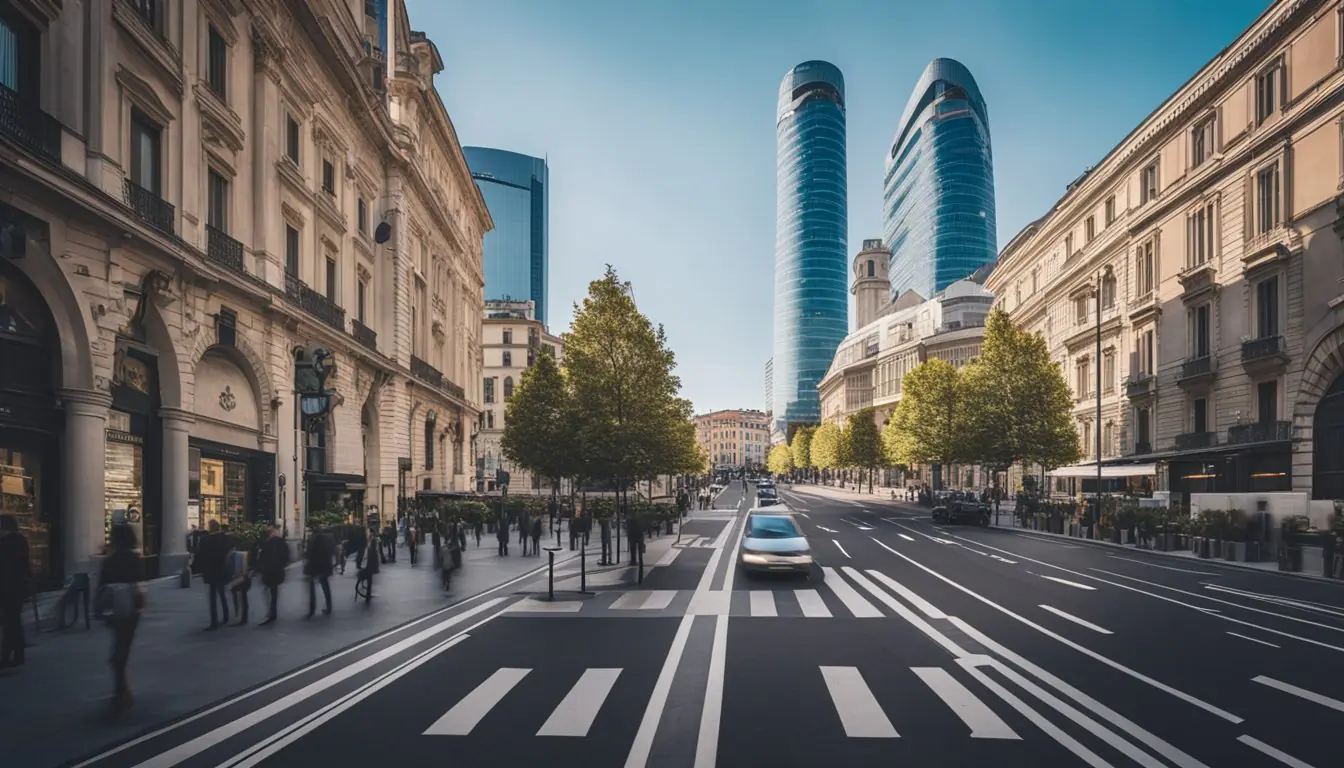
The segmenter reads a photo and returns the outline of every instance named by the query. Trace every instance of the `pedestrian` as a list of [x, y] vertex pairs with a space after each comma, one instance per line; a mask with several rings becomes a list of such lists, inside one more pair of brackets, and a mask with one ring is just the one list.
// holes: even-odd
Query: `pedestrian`
[[531, 529], [532, 553], [536, 557], [539, 553], [539, 543], [542, 533], [543, 526], [541, 517], [537, 516], [532, 519]]
[[142, 560], [135, 548], [137, 544], [134, 531], [127, 524], [116, 524], [109, 531], [109, 552], [101, 563], [99, 577], [99, 599], [107, 603], [100, 612], [104, 617], [113, 635], [110, 663], [113, 669], [114, 685], [112, 704], [114, 711], [124, 711], [133, 701], [126, 673], [132, 642], [145, 605], [144, 593], [139, 584], [143, 581]]
[[435, 563], [439, 562], [441, 555], [442, 535], [441, 533], [442, 523], [437, 523], [432, 526], [431, 533], [431, 541]]
[[357, 578], [357, 596], [359, 583], [366, 585], [365, 598], [366, 604], [370, 602], [373, 595], [374, 577], [379, 571], [379, 560], [378, 553], [379, 543], [377, 537], [370, 537], [367, 546], [367, 560], [364, 568], [359, 570]]
[[630, 565], [633, 566], [637, 564], [637, 552], [641, 548], [643, 541], [644, 527], [641, 515], [629, 515], [627, 518], [627, 537], [629, 546], [630, 558]]
[[311, 619], [316, 609], [316, 586], [321, 585], [325, 606], [322, 614], [329, 615], [332, 610], [331, 592], [329, 581], [333, 571], [333, 561], [332, 554], [335, 548], [334, 540], [331, 534], [314, 527], [306, 551], [305, 573], [307, 577], [308, 585], [309, 609], [306, 617]]
[[600, 530], [601, 558], [599, 564], [604, 565], [610, 565], [612, 562], [612, 546], [610, 516], [603, 516], [600, 522]]
[[22, 614], [23, 606], [31, 591], [31, 570], [30, 551], [27, 539], [19, 532], [18, 519], [11, 515], [0, 515], [0, 623], [3, 633], [3, 640], [0, 644], [0, 669], [25, 665], [25, 641]]
[[484, 520], [478, 517], [473, 524], [473, 528], [476, 545], [479, 548], [481, 544], [484, 526]]
[[259, 558], [259, 569], [263, 584], [268, 590], [269, 601], [267, 618], [261, 622], [262, 626], [271, 624], [277, 620], [278, 608], [278, 591], [285, 578], [285, 570], [289, 563], [289, 549], [282, 536], [279, 526], [272, 524], [268, 528], [268, 536], [261, 546]]
[[249, 606], [249, 597], [252, 575], [256, 561], [255, 552], [235, 552], [230, 555], [234, 560], [234, 564], [231, 570], [233, 578], [229, 586], [229, 593], [232, 599], [235, 614], [239, 616], [236, 625], [240, 626], [248, 624]]
[[528, 552], [527, 544], [530, 531], [530, 521], [526, 510], [520, 510], [517, 519], [518, 533], [519, 543], [521, 547], [523, 556], [527, 556]]
[[[201, 539], [198, 545], [196, 558], [200, 561], [199, 571], [206, 585], [209, 603], [210, 623], [206, 631], [216, 630], [229, 622], [229, 612], [225, 589], [230, 580], [228, 571], [230, 546], [227, 535], [222, 532], [219, 521], [214, 519], [208, 521], [207, 532]], [[216, 606], [222, 613], [222, 622]]]
[[508, 546], [510, 538], [508, 522], [502, 515], [499, 520], [497, 529], [498, 551], [498, 556], [508, 556]]
[[357, 574], [363, 569], [364, 560], [367, 554], [368, 546], [368, 536], [369, 530], [367, 526], [363, 524], [357, 524], [353, 533], [351, 544], [351, 548], [354, 554]]

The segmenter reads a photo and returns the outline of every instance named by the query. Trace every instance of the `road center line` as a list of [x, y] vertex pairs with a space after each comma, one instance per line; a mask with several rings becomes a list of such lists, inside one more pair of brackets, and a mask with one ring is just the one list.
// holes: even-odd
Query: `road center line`
[[1041, 604], [1038, 607], [1059, 617], [1102, 634], [1109, 635], [1113, 634], [1112, 632], [1092, 623], [1067, 613], [1061, 610], [1048, 605]]
[[1063, 579], [1042, 574], [1041, 577], [1048, 580], [1080, 589], [1090, 591], [1095, 591], [1095, 587]]
[[841, 553], [845, 555], [847, 558], [852, 559], [848, 552], [840, 545], [838, 541], [833, 539], [833, 543]]
[[[712, 646], [708, 676], [694, 762], [695, 768], [715, 768], [721, 721], [723, 695], [725, 678], [726, 646], [728, 631], [728, 614], [715, 616], [715, 630]], [[628, 762], [626, 768], [632, 768]]]
[[[634, 739], [625, 764], [626, 768], [643, 768], [647, 766], [657, 729], [663, 713], [674, 677], [681, 658], [684, 652], [690, 630], [695, 619], [694, 615], [687, 615], [682, 618], [652, 692], [647, 706]], [[715, 550], [716, 555], [723, 550]]]
[[1114, 555], [1107, 555], [1112, 559], [1125, 561], [1143, 565], [1150, 567], [1173, 571], [1189, 573], [1198, 575], [1217, 576], [1226, 575], [1221, 574], [1174, 567], [1147, 562], [1143, 560], [1131, 558], [1121, 557]]
[[1279, 645], [1255, 638], [1245, 635], [1230, 631], [1227, 631], [1226, 634], [1256, 643], [1268, 646], [1274, 648], [1282, 648]]

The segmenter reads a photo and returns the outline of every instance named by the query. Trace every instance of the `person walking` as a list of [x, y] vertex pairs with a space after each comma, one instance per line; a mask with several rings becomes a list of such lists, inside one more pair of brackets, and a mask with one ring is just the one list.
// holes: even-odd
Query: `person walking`
[[313, 528], [306, 551], [305, 571], [308, 583], [309, 609], [306, 618], [312, 618], [316, 609], [316, 586], [320, 584], [324, 599], [323, 615], [329, 615], [332, 610], [331, 590], [329, 581], [333, 571], [333, 554], [335, 547], [334, 538], [330, 533]]
[[267, 617], [259, 624], [263, 626], [276, 622], [278, 612], [278, 591], [285, 578], [285, 570], [289, 563], [289, 549], [281, 534], [280, 528], [273, 524], [268, 527], [268, 536], [261, 546], [259, 558], [259, 569], [263, 584], [268, 590], [269, 603]]
[[473, 528], [476, 546], [480, 548], [484, 527], [484, 520], [478, 517], [473, 523]]
[[367, 544], [367, 559], [364, 567], [358, 571], [357, 580], [357, 597], [360, 583], [365, 584], [365, 591], [364, 595], [366, 604], [370, 602], [373, 595], [374, 577], [379, 571], [380, 566], [378, 554], [379, 544], [377, 537], [370, 537]]
[[114, 711], [124, 711], [133, 700], [126, 673], [132, 642], [146, 602], [140, 584], [143, 580], [142, 560], [136, 549], [137, 544], [134, 531], [127, 524], [116, 524], [109, 531], [109, 552], [100, 565], [99, 581], [99, 595], [107, 595], [108, 609], [103, 614], [113, 636], [110, 663], [113, 669], [114, 687], [112, 705]]
[[19, 532], [18, 519], [11, 515], [0, 515], [0, 623], [3, 633], [3, 640], [0, 644], [0, 669], [25, 665], [25, 641], [22, 613], [23, 606], [31, 590], [31, 572], [30, 551], [27, 539]]
[[[221, 530], [219, 521], [213, 519], [208, 522], [207, 532], [200, 540], [196, 557], [200, 562], [200, 573], [206, 585], [209, 603], [210, 623], [206, 631], [216, 630], [229, 622], [229, 612], [225, 589], [229, 581], [228, 564], [230, 545], [228, 538]], [[222, 620], [218, 611], [222, 611]]]
[[362, 570], [364, 562], [368, 549], [368, 529], [366, 525], [360, 524], [356, 524], [351, 540], [351, 549], [355, 557], [356, 573]]
[[232, 599], [235, 614], [239, 616], [236, 626], [248, 625], [249, 607], [249, 596], [253, 572], [255, 568], [256, 558], [256, 552], [234, 552], [229, 556], [234, 558], [235, 567], [232, 568], [233, 578], [229, 586], [229, 593]]
[[507, 556], [510, 537], [509, 526], [507, 520], [501, 515], [497, 526], [498, 556]]
[[530, 532], [530, 521], [526, 510], [521, 510], [518, 514], [517, 520], [519, 544], [522, 550], [522, 555], [527, 557], [528, 551], [527, 543]]
[[532, 549], [533, 556], [539, 555], [539, 544], [543, 529], [542, 517], [537, 516], [532, 519], [530, 535], [531, 535]]

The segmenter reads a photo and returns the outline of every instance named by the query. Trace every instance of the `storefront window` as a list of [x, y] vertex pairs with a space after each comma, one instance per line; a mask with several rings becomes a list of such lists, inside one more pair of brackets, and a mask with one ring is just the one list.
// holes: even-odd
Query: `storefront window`
[[132, 528], [138, 541], [144, 544], [143, 441], [139, 435], [132, 434], [131, 415], [121, 411], [111, 410], [107, 421], [105, 452], [105, 539], [113, 524], [123, 522]]
[[21, 532], [29, 544], [31, 570], [40, 579], [52, 572], [51, 523], [40, 496], [42, 466], [37, 453], [15, 450], [0, 445], [0, 514], [15, 516]]
[[212, 520], [231, 529], [246, 523], [246, 486], [247, 472], [245, 463], [203, 458], [200, 462], [200, 527], [205, 528]]

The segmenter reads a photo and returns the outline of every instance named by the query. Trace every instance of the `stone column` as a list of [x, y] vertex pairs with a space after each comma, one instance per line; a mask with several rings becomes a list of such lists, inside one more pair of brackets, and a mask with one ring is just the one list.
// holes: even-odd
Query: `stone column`
[[162, 483], [161, 536], [159, 568], [160, 575], [170, 575], [185, 566], [187, 562], [186, 537], [189, 527], [188, 511], [189, 491], [189, 454], [188, 441], [190, 426], [196, 421], [193, 414], [182, 409], [165, 407], [160, 409], [163, 430], [162, 453]]
[[111, 398], [108, 394], [94, 391], [65, 389], [61, 393], [65, 416], [65, 427], [61, 445], [62, 509], [62, 534], [64, 569], [66, 576], [79, 572], [92, 572], [94, 558], [102, 553], [104, 544], [105, 506], [105, 432]]

